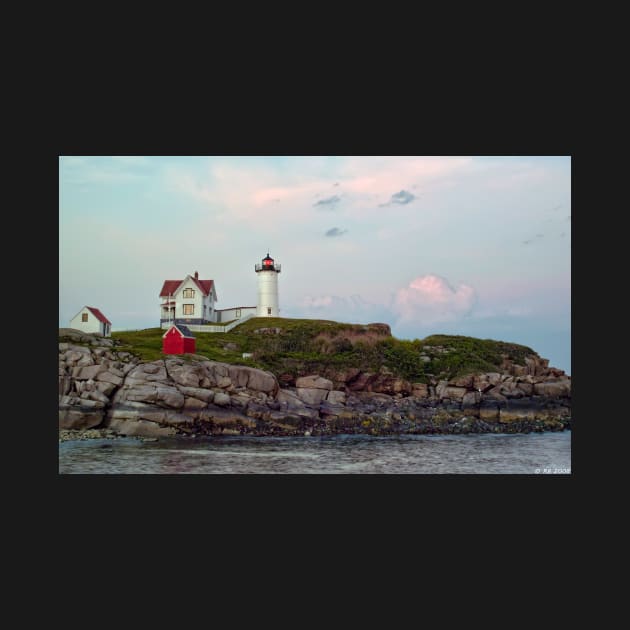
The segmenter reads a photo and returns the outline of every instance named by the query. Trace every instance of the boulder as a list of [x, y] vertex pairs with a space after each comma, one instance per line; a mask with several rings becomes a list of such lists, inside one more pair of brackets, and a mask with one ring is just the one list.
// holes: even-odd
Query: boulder
[[[141, 364], [130, 370], [127, 374], [127, 378], [136, 380], [140, 382], [166, 381], [168, 377], [164, 362], [163, 361], [146, 364]], [[150, 371], [146, 373], [145, 369], [147, 366]], [[153, 370], [157, 366], [157, 371]]]
[[523, 396], [523, 391], [519, 388], [518, 384], [512, 381], [508, 381], [510, 382], [505, 382], [498, 387], [499, 393], [507, 398], [519, 398]]
[[230, 365], [228, 369], [228, 373], [232, 383], [237, 387], [247, 387], [249, 378], [249, 368], [242, 366], [234, 366]]
[[326, 399], [328, 391], [327, 389], [297, 387], [297, 397], [305, 403], [311, 405], [319, 405], [322, 401]]
[[337, 390], [333, 390], [328, 393], [326, 400], [333, 405], [341, 405], [345, 404], [346, 400], [346, 396], [345, 392]]
[[97, 365], [80, 366], [74, 367], [72, 373], [72, 377], [77, 380], [83, 380], [94, 379], [102, 372], [106, 371], [106, 366], [101, 364], [95, 364]]
[[518, 382], [517, 386], [520, 391], [522, 392], [523, 396], [527, 396], [528, 397], [532, 395], [533, 393], [533, 386], [531, 383], [527, 382]]
[[447, 385], [440, 387], [439, 384], [436, 390], [439, 397], [443, 399], [448, 398], [452, 400], [458, 401], [462, 400], [467, 391], [465, 387], [456, 387]]
[[360, 374], [361, 370], [358, 368], [353, 367], [349, 367], [341, 370], [336, 370], [331, 376], [332, 380], [337, 383], [347, 383], [356, 378]]
[[114, 374], [110, 371], [105, 371], [100, 373], [96, 376], [96, 380], [110, 383], [116, 386], [120, 386], [123, 382], [123, 380], [121, 377]]
[[302, 419], [311, 419], [315, 420], [319, 419], [319, 410], [306, 407], [290, 410], [288, 413], [289, 416], [296, 416]]
[[199, 384], [199, 388], [205, 388], [203, 389], [214, 387], [216, 387], [217, 383], [215, 377], [214, 379], [214, 375], [205, 375], [200, 379]]
[[157, 387], [152, 384], [144, 384], [146, 385], [133, 386], [132, 388], [118, 391], [114, 398], [114, 402], [131, 401], [149, 403], [154, 403], [157, 399]]
[[87, 399], [101, 402], [105, 404], [109, 404], [109, 398], [101, 392], [97, 390], [91, 390], [83, 392], [82, 397], [83, 398]]
[[321, 389], [329, 391], [333, 389], [333, 383], [329, 380], [319, 376], [320, 375], [311, 375], [302, 377], [296, 379], [296, 387], [300, 389]]
[[71, 407], [80, 407], [85, 410], [90, 411], [95, 408], [104, 408], [104, 403], [97, 401], [82, 399], [77, 396], [62, 396], [59, 400], [59, 404], [60, 408]]
[[180, 386], [179, 391], [187, 397], [192, 397], [197, 399], [206, 403], [212, 402], [215, 393], [211, 390], [203, 388], [188, 387]]
[[156, 402], [171, 408], [177, 409], [183, 407], [185, 396], [174, 387], [162, 385], [158, 385], [156, 389]]
[[523, 376], [527, 374], [527, 366], [523, 366], [514, 364], [516, 365], [512, 365], [511, 370], [511, 374], [515, 376]]
[[111, 418], [107, 426], [116, 433], [120, 435], [146, 437], [163, 437], [176, 434], [176, 430], [172, 427], [164, 427], [154, 422], [143, 419], [119, 418]]
[[359, 372], [356, 377], [347, 382], [347, 387], [352, 391], [365, 391], [369, 385], [376, 377], [375, 373], [365, 372]]
[[251, 390], [262, 392], [273, 395], [278, 391], [278, 383], [274, 375], [268, 372], [254, 368], [247, 368], [249, 377], [247, 387]]
[[95, 362], [91, 354], [85, 354], [77, 361], [76, 365], [80, 367], [94, 365]]
[[60, 376], [58, 380], [59, 387], [58, 392], [59, 396], [64, 396], [70, 393], [74, 381], [70, 377], [66, 376]]
[[442, 394], [448, 386], [448, 381], [446, 380], [440, 380], [436, 386], [435, 388], [436, 392], [436, 397], [441, 398], [446, 397]]
[[287, 409], [291, 410], [305, 407], [305, 403], [299, 398], [296, 392], [286, 389], [280, 389], [276, 397], [276, 401], [286, 406]]
[[242, 391], [237, 393], [230, 396], [231, 405], [236, 407], [243, 408], [247, 407], [247, 406], [252, 399], [246, 391]]
[[468, 392], [463, 395], [462, 401], [462, 407], [464, 408], [476, 406], [480, 402], [481, 398], [481, 394], [478, 392]]
[[223, 392], [218, 392], [214, 394], [213, 404], [224, 407], [230, 405], [231, 400], [229, 395]]
[[183, 386], [198, 387], [201, 379], [206, 375], [202, 373], [200, 366], [197, 363], [180, 365], [167, 359], [165, 362], [167, 367], [168, 374], [173, 381], [178, 384]]
[[501, 387], [502, 386], [498, 385], [493, 387], [485, 393], [483, 394], [485, 398], [486, 397], [499, 401], [506, 401], [507, 399], [501, 392]]
[[324, 419], [329, 419], [332, 417], [337, 417], [347, 408], [342, 405], [338, 404], [332, 404], [328, 401], [324, 401], [320, 404], [319, 411], [320, 416]]
[[220, 376], [228, 376], [229, 372], [228, 371], [228, 365], [216, 362], [208, 362], [206, 368], [211, 371], [217, 381]]
[[412, 386], [411, 383], [403, 379], [397, 378], [392, 376], [379, 374], [368, 386], [368, 390], [378, 393], [395, 394], [410, 394], [412, 390]]
[[486, 373], [481, 376], [484, 376], [486, 381], [490, 383], [492, 385], [496, 385], [500, 383], [501, 381], [501, 374], [492, 372], [494, 373]]
[[429, 395], [429, 388], [427, 384], [421, 383], [412, 383], [412, 395], [418, 398], [427, 398]]
[[539, 363], [538, 358], [531, 356], [525, 358], [526, 368], [526, 373], [533, 376], [540, 375], [541, 370], [542, 366]]
[[558, 397], [563, 397], [570, 396], [571, 392], [571, 385], [569, 380], [562, 380], [555, 382], [544, 382], [533, 385], [534, 394], [543, 396]]
[[465, 375], [454, 378], [449, 381], [449, 384], [457, 387], [470, 388], [473, 386], [473, 382], [474, 378], [473, 375]]
[[191, 397], [185, 397], [184, 404], [184, 409], [201, 409], [207, 407], [207, 402], [204, 401], [197, 398]]
[[99, 426], [102, 422], [104, 417], [104, 413], [102, 409], [96, 410], [86, 410], [79, 408], [75, 408], [59, 407], [59, 429], [87, 429]]
[[84, 346], [72, 344], [68, 344], [67, 349], [68, 351], [75, 352], [82, 354], [91, 354], [91, 349]]

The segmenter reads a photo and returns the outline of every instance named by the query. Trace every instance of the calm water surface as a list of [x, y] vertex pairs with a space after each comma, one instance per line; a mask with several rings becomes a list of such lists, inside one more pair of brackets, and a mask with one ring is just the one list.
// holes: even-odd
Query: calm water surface
[[163, 438], [156, 442], [142, 442], [134, 439], [72, 441], [59, 443], [59, 473], [134, 474], [235, 474], [330, 473], [353, 474], [388, 473], [434, 474], [439, 473], [482, 473], [569, 474], [571, 470], [571, 431], [555, 433], [500, 435], [495, 434], [469, 435], [376, 437], [354, 435], [326, 437], [249, 437]]

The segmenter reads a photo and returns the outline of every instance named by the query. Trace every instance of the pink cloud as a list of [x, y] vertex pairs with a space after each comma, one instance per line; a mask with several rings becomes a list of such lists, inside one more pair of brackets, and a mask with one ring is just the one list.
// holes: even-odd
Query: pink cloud
[[472, 165], [472, 157], [402, 157], [386, 156], [378, 158], [366, 157], [350, 158], [342, 167], [344, 189], [359, 193], [374, 193], [388, 197], [401, 188], [408, 188], [415, 185], [421, 187], [436, 179], [460, 172]]
[[455, 288], [450, 285], [447, 280], [437, 275], [430, 274], [415, 278], [407, 287], [399, 289], [395, 294], [392, 308], [398, 319], [398, 323], [417, 321], [427, 324], [455, 320], [469, 313], [475, 302], [475, 292], [472, 287], [462, 284]]
[[[173, 187], [199, 200], [207, 202], [220, 202], [238, 211], [248, 214], [252, 206], [257, 207], [282, 201], [301, 202], [304, 206], [303, 212], [312, 212], [312, 197], [331, 188], [329, 179], [307, 175], [313, 158], [306, 158], [304, 164], [298, 159], [290, 171], [284, 172], [262, 165], [237, 166], [223, 163], [210, 166], [208, 173], [211, 177], [205, 182], [203, 176], [194, 176], [171, 168], [167, 174]], [[399, 157], [393, 156], [371, 157], [346, 157], [339, 165], [339, 186], [350, 203], [357, 201], [386, 202], [397, 191], [414, 187], [416, 192], [431, 181], [457, 173], [470, 166], [472, 157]]]
[[476, 301], [476, 294], [472, 287], [461, 284], [454, 289], [445, 278], [430, 274], [415, 278], [408, 286], [398, 289], [393, 296], [379, 303], [369, 303], [359, 295], [344, 297], [330, 295], [314, 296], [306, 295], [300, 301], [296, 311], [301, 316], [319, 317], [344, 321], [377, 321], [392, 322], [396, 325], [419, 324], [426, 326], [438, 323], [455, 321], [470, 313]]

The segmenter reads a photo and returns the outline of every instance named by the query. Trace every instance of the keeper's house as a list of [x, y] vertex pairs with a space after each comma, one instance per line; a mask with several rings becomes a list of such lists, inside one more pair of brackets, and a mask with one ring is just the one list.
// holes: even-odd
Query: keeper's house
[[214, 281], [210, 279], [204, 280], [199, 278], [198, 271], [192, 275], [188, 275], [182, 280], [165, 280], [159, 295], [160, 299], [160, 325], [163, 329], [171, 324], [196, 325], [216, 324], [243, 319], [247, 316], [256, 314], [257, 306], [236, 307], [227, 309], [216, 309], [215, 305], [218, 300]]
[[165, 280], [160, 293], [161, 302], [160, 307], [160, 324], [181, 323], [185, 325], [190, 324], [206, 324], [216, 322], [215, 305], [217, 298], [215, 287], [213, 280], [200, 280], [196, 271], [194, 276], [188, 275], [182, 280]]

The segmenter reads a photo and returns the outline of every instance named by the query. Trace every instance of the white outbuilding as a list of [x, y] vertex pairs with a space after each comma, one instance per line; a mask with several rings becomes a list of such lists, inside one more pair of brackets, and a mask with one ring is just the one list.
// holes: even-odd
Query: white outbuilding
[[70, 327], [77, 330], [87, 333], [95, 333], [107, 337], [111, 337], [111, 323], [98, 308], [85, 306], [70, 320]]

